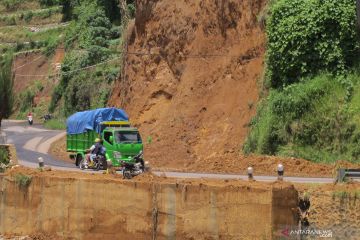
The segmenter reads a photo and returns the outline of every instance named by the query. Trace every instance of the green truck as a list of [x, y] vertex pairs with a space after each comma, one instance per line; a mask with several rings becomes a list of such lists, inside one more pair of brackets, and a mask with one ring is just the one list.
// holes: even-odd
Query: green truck
[[122, 161], [129, 162], [133, 161], [133, 157], [143, 151], [143, 143], [138, 129], [131, 126], [126, 113], [122, 109], [110, 108], [103, 108], [94, 110], [76, 113], [68, 118], [67, 123], [67, 151], [70, 152], [70, 157], [75, 160], [76, 167], [80, 165], [81, 160], [85, 158], [86, 150], [90, 148], [94, 143], [95, 138], [99, 138], [103, 140], [103, 145], [106, 149], [106, 160], [112, 162], [113, 167], [119, 167]]

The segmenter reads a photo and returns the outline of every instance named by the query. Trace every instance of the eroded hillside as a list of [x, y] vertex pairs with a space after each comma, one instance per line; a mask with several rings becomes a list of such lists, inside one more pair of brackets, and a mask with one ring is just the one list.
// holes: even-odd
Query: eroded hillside
[[146, 152], [148, 158], [158, 166], [167, 166], [170, 161], [172, 166], [187, 166], [195, 160], [213, 159], [218, 157], [229, 158], [239, 154], [248, 131], [248, 124], [255, 112], [255, 108], [259, 95], [257, 81], [262, 78], [265, 47], [265, 37], [257, 18], [265, 6], [266, 0], [244, 1], [201, 0], [191, 1], [175, 1], [170, 0], [154, 1], [138, 0], [136, 18], [128, 33], [128, 52], [123, 77], [118, 80], [109, 104], [125, 108], [134, 124], [138, 125], [143, 135], [148, 141]]

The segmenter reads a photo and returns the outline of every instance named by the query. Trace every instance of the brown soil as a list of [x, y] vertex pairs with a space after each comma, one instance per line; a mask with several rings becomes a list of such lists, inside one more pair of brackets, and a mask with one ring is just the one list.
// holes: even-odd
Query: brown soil
[[[118, 176], [96, 174], [74, 173], [58, 171], [41, 171], [19, 167], [0, 175], [0, 183], [3, 194], [7, 198], [0, 198], [3, 215], [0, 225], [0, 232], [27, 235], [40, 231], [61, 236], [65, 239], [167, 239], [171, 238], [182, 239], [272, 239], [272, 230], [287, 224], [296, 224], [296, 219], [291, 210], [297, 206], [297, 193], [293, 185], [285, 182], [266, 183], [239, 181], [206, 180], [202, 179], [185, 180], [157, 177], [150, 174], [145, 174], [132, 180], [124, 180]], [[26, 185], [17, 183], [18, 173], [32, 176], [30, 184]], [[36, 239], [43, 239], [41, 234]]]
[[[262, 156], [252, 155], [248, 156], [231, 154], [226, 154], [204, 159], [198, 159], [193, 162], [182, 165], [184, 166], [177, 167], [170, 161], [164, 164], [161, 164], [157, 161], [150, 161], [150, 164], [154, 170], [167, 171], [165, 170], [174, 171], [203, 172], [214, 173], [237, 173], [246, 174], [247, 167], [252, 166], [254, 169], [254, 175], [276, 175], [276, 168], [279, 163], [283, 163], [285, 170], [285, 174], [288, 176], [297, 176], [328, 177], [335, 177], [336, 173], [336, 169], [340, 167], [345, 168], [359, 168], [360, 164], [353, 164], [348, 162], [342, 161], [332, 164], [322, 164], [316, 163], [302, 159], [290, 158], [284, 158], [272, 156]], [[66, 137], [64, 137], [52, 144], [49, 153], [57, 159], [69, 162], [73, 162], [73, 160], [69, 159], [69, 153], [66, 152]], [[148, 152], [145, 152], [145, 159], [148, 160]]]
[[[131, 118], [131, 122], [139, 128], [145, 143], [145, 157], [155, 169], [185, 171], [230, 173], [244, 173], [248, 166], [253, 166], [256, 174], [276, 175], [276, 165], [280, 162], [284, 164], [286, 174], [296, 176], [334, 176], [337, 165], [316, 164], [302, 159], [285, 158], [266, 156], [245, 156], [241, 154], [242, 145], [248, 132], [248, 124], [256, 110], [256, 104], [259, 97], [258, 82], [262, 77], [265, 46], [265, 37], [257, 18], [266, 4], [266, 0], [246, 1], [214, 1], [200, 0], [176, 2], [171, 0], [151, 1], [139, 0], [137, 10], [135, 23], [130, 24], [128, 36], [129, 52], [158, 53], [153, 55], [128, 55], [126, 59], [126, 67], [122, 78], [117, 82], [110, 100], [108, 104], [125, 108]], [[59, 159], [68, 159], [68, 155], [65, 151], [65, 139], [54, 143], [51, 153]], [[341, 163], [341, 166], [355, 166], [348, 163]], [[199, 55], [209, 55], [204, 58]]]
[[155, 175], [150, 172], [140, 175], [130, 180], [123, 179], [121, 174], [102, 174], [79, 172], [64, 171], [58, 170], [46, 169], [42, 171], [35, 169], [25, 167], [21, 166], [15, 166], [5, 172], [6, 175], [13, 177], [19, 174], [35, 177], [40, 176], [71, 179], [85, 179], [93, 181], [102, 181], [127, 182], [131, 181], [136, 182], [141, 182], [172, 183], [179, 183], [193, 185], [205, 184], [210, 186], [220, 186], [224, 187], [229, 186], [240, 186], [245, 187], [251, 185], [252, 188], [262, 188], [269, 189], [273, 186], [278, 186], [279, 184], [284, 186], [288, 186], [293, 185], [285, 182], [283, 183], [277, 182], [271, 183], [261, 182], [253, 181], [255, 182], [250, 182], [242, 180], [228, 180], [206, 179], [184, 179], [168, 178], [164, 176], [159, 176]]
[[28, 236], [19, 236], [15, 234], [10, 234], [0, 235], [0, 239], [9, 240], [46, 240], [61, 240], [64, 238], [61, 238], [55, 235], [46, 233], [35, 233], [37, 234], [32, 234]]
[[20, 93], [32, 87], [33, 91], [36, 91], [35, 86], [34, 87], [36, 81], [40, 82], [43, 88], [43, 89], [36, 94], [33, 105], [35, 107], [39, 104], [45, 104], [46, 107], [50, 103], [52, 91], [53, 91], [54, 87], [58, 81], [58, 77], [47, 77], [47, 75], [53, 75], [56, 71], [56, 64], [61, 63], [64, 57], [64, 48], [58, 48], [52, 57], [48, 58], [39, 52], [35, 52], [20, 54], [16, 56], [15, 61], [13, 68], [15, 69], [14, 90], [15, 93]]
[[15, 70], [14, 89], [15, 93], [23, 92], [25, 90], [30, 86], [33, 85], [36, 80], [40, 80], [43, 84], [46, 80], [46, 77], [30, 76], [17, 76], [20, 75], [44, 75], [48, 74], [49, 70], [49, 60], [44, 56], [40, 53], [36, 52], [21, 54], [15, 58], [15, 62], [13, 67]]
[[129, 32], [129, 52], [157, 53], [153, 55], [127, 55], [124, 79], [119, 79], [108, 104], [125, 108], [131, 118], [132, 123], [139, 127], [145, 140], [150, 136], [153, 143], [146, 146], [147, 158], [156, 166], [163, 167], [168, 166], [181, 168], [185, 165], [229, 152], [239, 152], [248, 132], [248, 123], [256, 111], [255, 106], [259, 96], [257, 82], [262, 77], [265, 46], [265, 36], [258, 23], [257, 16], [265, 5], [266, 0], [244, 1], [215, 1], [201, 0], [174, 2], [173, 0], [151, 1], [139, 0], [137, 9], [135, 22]]
[[53, 156], [55, 159], [62, 160], [68, 162], [75, 162], [69, 158], [69, 154], [70, 153], [66, 152], [66, 136], [54, 142], [51, 146], [49, 150], [49, 154]]
[[295, 187], [299, 192], [300, 197], [305, 195], [309, 196], [310, 201], [310, 205], [308, 218], [311, 228], [325, 230], [331, 230], [333, 235], [333, 239], [360, 239], [360, 183], [349, 183], [345, 184], [328, 184], [324, 185], [312, 184], [295, 184]]

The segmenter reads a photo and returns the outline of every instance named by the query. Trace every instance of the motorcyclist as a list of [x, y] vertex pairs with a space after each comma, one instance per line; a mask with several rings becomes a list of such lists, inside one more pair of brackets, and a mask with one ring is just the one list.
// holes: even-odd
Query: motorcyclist
[[44, 122], [48, 121], [48, 120], [52, 119], [52, 115], [48, 113], [49, 114], [47, 114], [43, 116]]
[[95, 142], [90, 148], [85, 151], [90, 153], [86, 154], [85, 168], [88, 168], [88, 166], [92, 166], [95, 158], [100, 155], [101, 156], [105, 157], [105, 154], [106, 150], [104, 146], [103, 145], [102, 146], [103, 142], [100, 138], [96, 138], [95, 141]]
[[29, 125], [32, 125], [33, 123], [33, 119], [32, 112], [29, 112], [27, 116]]

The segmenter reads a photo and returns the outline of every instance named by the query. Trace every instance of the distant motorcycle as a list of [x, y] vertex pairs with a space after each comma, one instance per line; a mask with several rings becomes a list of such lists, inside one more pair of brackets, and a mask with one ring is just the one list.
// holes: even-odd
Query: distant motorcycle
[[46, 122], [52, 119], [52, 115], [51, 114], [47, 114], [43, 116], [43, 118], [44, 122]]
[[33, 123], [33, 118], [30, 114], [28, 117], [28, 121], [29, 125], [32, 125]]
[[[97, 155], [93, 160], [93, 164], [88, 164], [87, 170], [88, 169], [93, 169], [94, 171], [105, 170], [107, 169], [107, 162], [105, 156], [99, 155]], [[86, 169], [85, 159], [83, 159], [80, 161], [79, 168], [82, 170]]]

